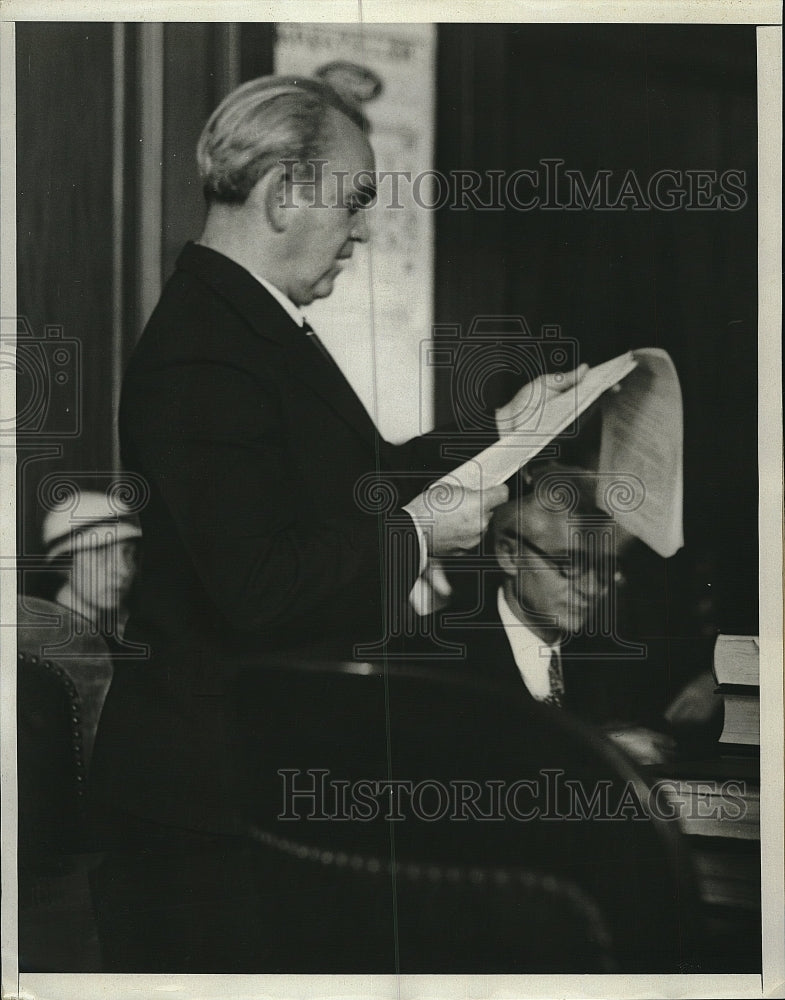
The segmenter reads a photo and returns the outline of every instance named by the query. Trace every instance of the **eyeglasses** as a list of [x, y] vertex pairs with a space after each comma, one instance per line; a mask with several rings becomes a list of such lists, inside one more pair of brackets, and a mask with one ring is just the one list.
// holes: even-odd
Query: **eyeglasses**
[[519, 536], [518, 542], [556, 570], [563, 578], [570, 582], [575, 582], [593, 573], [596, 578], [601, 585], [606, 585], [614, 574], [614, 567], [608, 565], [602, 560], [592, 561], [596, 564], [585, 564], [583, 559], [578, 560], [574, 559], [578, 552], [559, 554], [548, 553], [527, 539]]

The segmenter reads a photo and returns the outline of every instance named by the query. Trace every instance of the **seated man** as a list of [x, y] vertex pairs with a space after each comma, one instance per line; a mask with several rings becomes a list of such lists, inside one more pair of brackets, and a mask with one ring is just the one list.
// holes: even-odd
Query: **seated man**
[[643, 648], [636, 649], [619, 637], [615, 622], [614, 590], [621, 575], [616, 569], [615, 535], [612, 518], [596, 507], [593, 474], [583, 469], [547, 461], [524, 471], [519, 495], [497, 509], [492, 522], [493, 549], [503, 577], [493, 576], [484, 594], [485, 612], [460, 639], [467, 643], [467, 665], [500, 682], [524, 686], [534, 700], [565, 709], [599, 726], [641, 764], [662, 762], [673, 749], [670, 737], [651, 728], [661, 719], [656, 673]]

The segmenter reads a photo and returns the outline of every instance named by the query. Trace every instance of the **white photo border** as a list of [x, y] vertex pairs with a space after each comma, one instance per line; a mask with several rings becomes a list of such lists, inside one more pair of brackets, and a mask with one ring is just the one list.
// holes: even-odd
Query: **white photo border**
[[[4, 0], [0, 12], [2, 128], [0, 135], [0, 234], [3, 265], [0, 284], [0, 317], [16, 317], [15, 146], [15, 21], [42, 20], [107, 21], [426, 21], [709, 23], [758, 25], [759, 275], [759, 425], [762, 781], [765, 789], [762, 809], [763, 975], [599, 976], [370, 976], [113, 976], [98, 974], [18, 974], [16, 922], [15, 573], [0, 573], [1, 664], [0, 675], [0, 747], [2, 751], [2, 996], [48, 1000], [144, 1000], [163, 995], [195, 1000], [327, 997], [394, 998], [471, 997], [475, 1000], [511, 997], [785, 997], [785, 891], [783, 859], [783, 646], [781, 308], [781, 271], [782, 11], [779, 3], [760, 0], [645, 0], [624, 4], [607, 0], [431, 0], [275, 0], [263, 3], [228, 0], [138, 0]], [[15, 455], [12, 448], [0, 448], [0, 567], [13, 567], [15, 552]], [[14, 372], [0, 369], [0, 419], [12, 417], [15, 406]]]

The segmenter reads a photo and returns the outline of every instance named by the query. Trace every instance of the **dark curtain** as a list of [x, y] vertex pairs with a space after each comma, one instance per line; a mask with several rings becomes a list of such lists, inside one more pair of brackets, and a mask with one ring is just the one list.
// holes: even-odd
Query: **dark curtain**
[[[544, 325], [558, 325], [565, 340], [576, 340], [579, 358], [595, 364], [633, 347], [657, 346], [669, 351], [680, 375], [685, 409], [685, 550], [669, 561], [644, 558], [648, 628], [674, 635], [757, 632], [757, 531], [756, 48], [754, 27], [702, 25], [440, 25], [437, 166], [441, 171], [547, 169], [542, 160], [563, 161], [558, 170], [578, 171], [589, 186], [598, 171], [607, 170], [612, 202], [629, 170], [644, 185], [660, 169], [680, 171], [682, 183], [707, 184], [686, 171], [743, 172], [746, 200], [728, 197], [724, 208], [589, 210], [548, 209], [458, 212], [448, 206], [437, 213], [437, 322], [468, 326], [478, 313], [524, 314], [535, 337]], [[437, 382], [437, 411], [446, 417], [450, 373]], [[561, 203], [570, 195], [562, 180]], [[522, 183], [521, 198], [532, 190]]]

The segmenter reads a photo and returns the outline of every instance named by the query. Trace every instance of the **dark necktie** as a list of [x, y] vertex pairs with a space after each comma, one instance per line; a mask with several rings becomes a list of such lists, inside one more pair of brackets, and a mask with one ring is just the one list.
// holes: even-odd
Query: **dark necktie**
[[563, 702], [565, 689], [557, 649], [552, 649], [548, 675], [550, 686], [550, 694], [546, 697], [545, 702], [559, 708], [563, 708]]
[[338, 368], [337, 363], [318, 336], [306, 319], [302, 328], [309, 340], [316, 348], [325, 360], [332, 366]]

